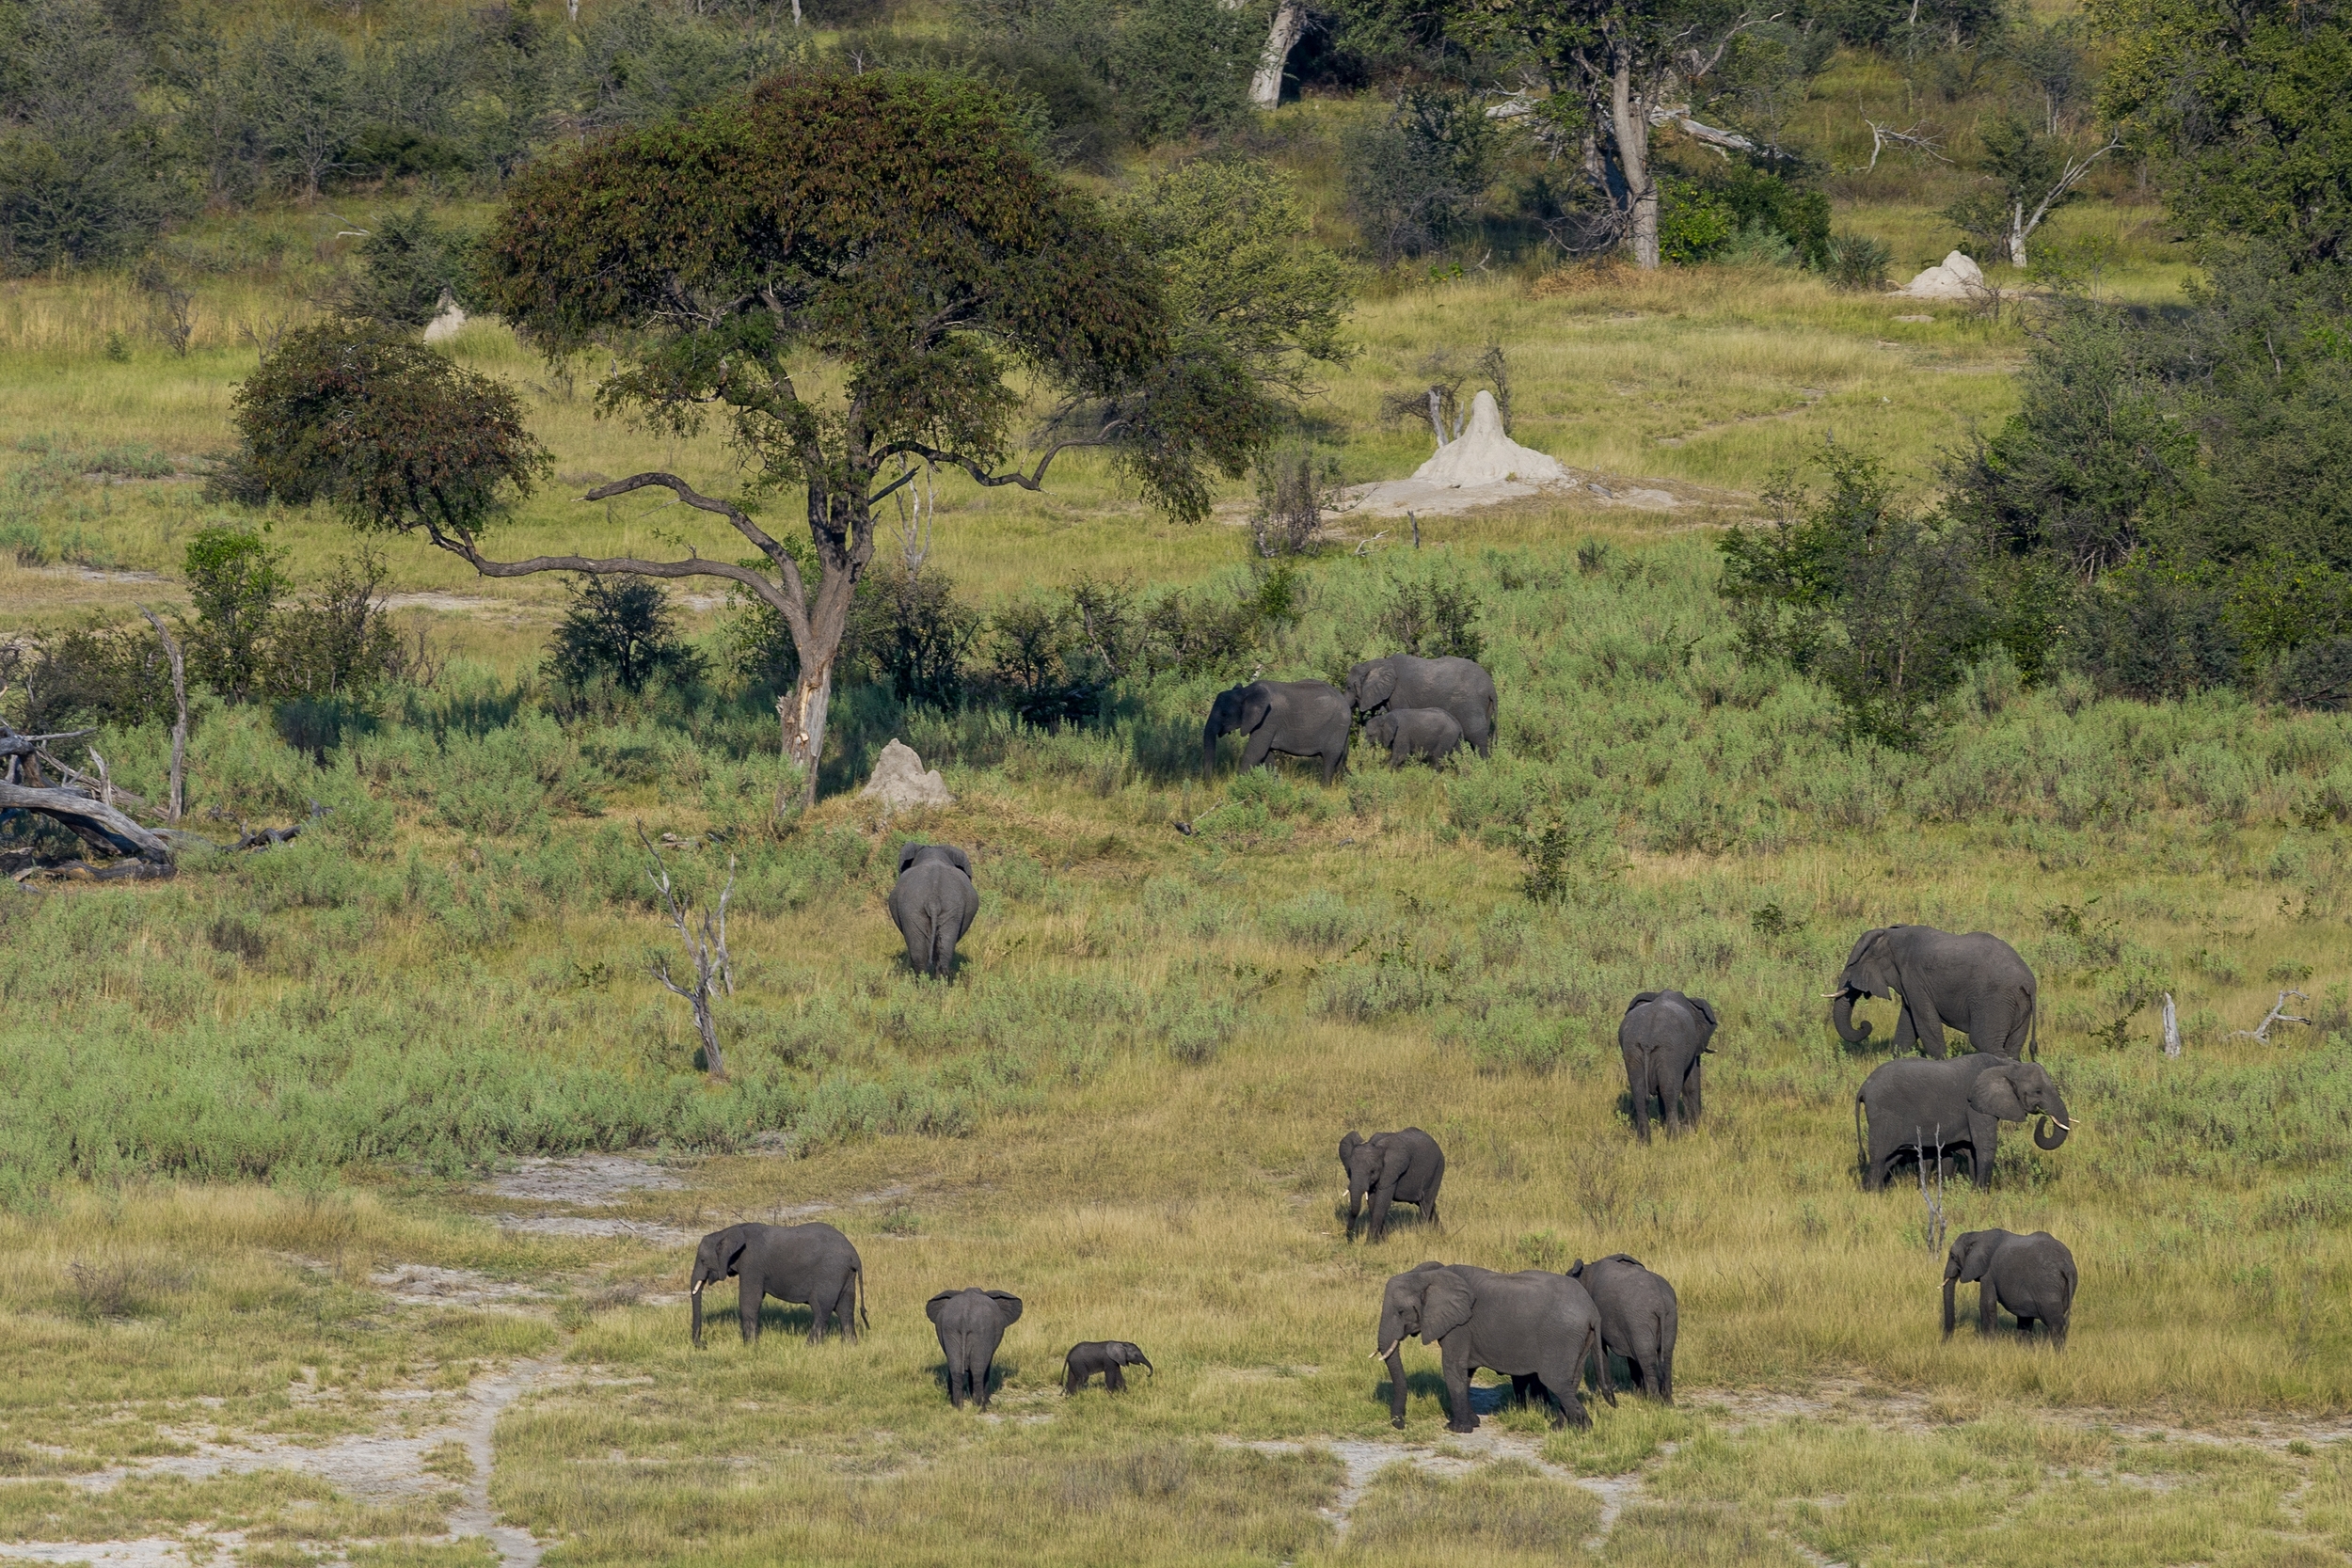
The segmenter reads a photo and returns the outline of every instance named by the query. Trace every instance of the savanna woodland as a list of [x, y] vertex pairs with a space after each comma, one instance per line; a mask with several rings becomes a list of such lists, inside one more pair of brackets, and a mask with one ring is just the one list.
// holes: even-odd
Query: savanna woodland
[[2352, 16], [2331, 0], [0, 0], [0, 1560], [153, 1564], [1783, 1563], [2315, 1564], [2352, 1556]]

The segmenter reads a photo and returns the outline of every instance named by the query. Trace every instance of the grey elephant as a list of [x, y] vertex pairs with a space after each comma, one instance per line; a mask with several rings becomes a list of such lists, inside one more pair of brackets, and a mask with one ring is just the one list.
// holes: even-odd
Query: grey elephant
[[1900, 998], [1901, 1009], [1894, 1042], [1899, 1053], [1916, 1042], [1924, 1055], [1944, 1057], [1947, 1026], [1967, 1036], [1973, 1049], [2016, 1059], [2037, 1053], [2037, 980], [2021, 957], [2005, 941], [1986, 933], [1953, 934], [1922, 926], [1896, 926], [1867, 931], [1853, 945], [1833, 993], [1833, 1023], [1847, 1045], [1862, 1045], [1871, 1037], [1870, 1023], [1853, 1024], [1851, 1011], [1860, 997]]
[[1356, 713], [1375, 714], [1386, 709], [1441, 708], [1455, 720], [1466, 741], [1483, 757], [1490, 754], [1496, 729], [1498, 707], [1495, 685], [1488, 672], [1472, 660], [1459, 657], [1423, 658], [1408, 654], [1354, 664], [1347, 678], [1346, 696]]
[[967, 1397], [974, 1398], [982, 1411], [989, 1407], [993, 1358], [1006, 1330], [1022, 1316], [1023, 1305], [1020, 1298], [999, 1291], [968, 1288], [936, 1293], [926, 1305], [926, 1314], [934, 1324], [945, 1359], [951, 1404], [960, 1409]]
[[1065, 1357], [1064, 1394], [1073, 1395], [1098, 1373], [1102, 1376], [1105, 1392], [1120, 1392], [1125, 1387], [1122, 1367], [1139, 1364], [1155, 1377], [1155, 1369], [1136, 1343], [1120, 1341], [1092, 1341], [1074, 1344]]
[[1964, 1232], [1951, 1244], [1943, 1283], [1943, 1335], [1947, 1339], [1955, 1330], [1955, 1286], [1962, 1283], [1979, 1283], [1979, 1333], [1989, 1335], [1996, 1329], [1998, 1307], [2007, 1307], [2016, 1319], [2021, 1332], [2029, 1333], [2036, 1319], [2045, 1325], [2055, 1346], [2064, 1347], [2078, 1275], [2071, 1251], [2046, 1231], [2022, 1235], [1999, 1229]]
[[1631, 1095], [1633, 1118], [1639, 1141], [1650, 1140], [1649, 1101], [1656, 1097], [1669, 1133], [1680, 1132], [1685, 1123], [1696, 1124], [1702, 1109], [1702, 1059], [1718, 1026], [1717, 1014], [1709, 1002], [1671, 990], [1638, 993], [1619, 1023], [1618, 1037]]
[[1384, 1240], [1391, 1203], [1413, 1203], [1423, 1224], [1438, 1224], [1438, 1200], [1444, 1172], [1444, 1154], [1434, 1138], [1416, 1127], [1395, 1132], [1377, 1133], [1367, 1140], [1352, 1130], [1341, 1141], [1338, 1153], [1348, 1177], [1347, 1237], [1353, 1241], [1359, 1213], [1369, 1200], [1369, 1240], [1376, 1244]]
[[1625, 1359], [1631, 1369], [1637, 1389], [1654, 1399], [1673, 1403], [1673, 1361], [1678, 1331], [1678, 1301], [1671, 1284], [1629, 1256], [1619, 1254], [1588, 1261], [1581, 1260], [1566, 1273], [1585, 1288], [1598, 1311], [1604, 1372], [1610, 1356]]
[[1319, 759], [1323, 784], [1328, 785], [1345, 762], [1353, 721], [1346, 696], [1326, 682], [1310, 680], [1294, 682], [1259, 681], [1229, 689], [1216, 698], [1203, 729], [1203, 775], [1214, 772], [1217, 741], [1223, 735], [1238, 731], [1248, 736], [1241, 765], [1246, 769], [1263, 766], [1275, 754]]
[[703, 1293], [706, 1287], [731, 1276], [739, 1278], [739, 1326], [744, 1342], [755, 1343], [760, 1336], [761, 1307], [768, 1297], [812, 1307], [809, 1343], [820, 1343], [830, 1321], [837, 1322], [845, 1340], [858, 1337], [852, 1308], [863, 1318], [862, 1264], [855, 1247], [840, 1230], [822, 1222], [787, 1227], [746, 1222], [704, 1236], [699, 1243], [691, 1281], [692, 1343], [699, 1348], [703, 1341]]
[[1469, 1395], [1471, 1378], [1481, 1368], [1513, 1376], [1516, 1387], [1539, 1388], [1551, 1406], [1553, 1426], [1592, 1424], [1577, 1391], [1581, 1374], [1591, 1369], [1609, 1404], [1616, 1402], [1597, 1361], [1601, 1346], [1598, 1312], [1583, 1286], [1565, 1275], [1538, 1270], [1504, 1275], [1473, 1266], [1428, 1262], [1390, 1278], [1384, 1291], [1375, 1359], [1388, 1364], [1392, 1426], [1404, 1427], [1406, 1395], [1400, 1346], [1412, 1335], [1440, 1347], [1450, 1432], [1469, 1433], [1479, 1424]]
[[1438, 708], [1414, 708], [1399, 709], [1391, 707], [1374, 716], [1364, 726], [1365, 738], [1375, 746], [1389, 749], [1391, 768], [1400, 768], [1416, 755], [1438, 765], [1465, 743], [1462, 728], [1450, 713]]
[[953, 970], [957, 946], [976, 918], [979, 903], [968, 855], [959, 847], [942, 845], [907, 844], [900, 851], [897, 880], [887, 901], [890, 913], [904, 940], [909, 963], [919, 975], [945, 977]]
[[[1940, 1060], [1899, 1058], [1881, 1065], [1868, 1075], [1855, 1098], [1856, 1142], [1865, 1190], [1883, 1190], [1896, 1163], [1908, 1154], [1939, 1160], [1941, 1174], [1951, 1174], [1955, 1155], [1966, 1151], [1975, 1185], [1981, 1190], [1991, 1185], [1997, 1148], [1998, 1123], [2039, 1117], [2032, 1139], [2038, 1148], [2053, 1151], [2063, 1144], [2073, 1125], [2062, 1099], [2044, 1068], [1983, 1052]], [[1867, 1148], [1864, 1150], [1864, 1117], [1867, 1116]]]

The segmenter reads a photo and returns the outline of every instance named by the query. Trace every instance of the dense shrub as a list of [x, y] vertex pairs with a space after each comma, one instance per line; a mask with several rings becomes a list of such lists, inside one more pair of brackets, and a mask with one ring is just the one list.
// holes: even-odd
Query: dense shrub
[[581, 577], [572, 586], [570, 602], [551, 636], [546, 661], [549, 676], [567, 686], [580, 689], [608, 678], [628, 691], [638, 691], [654, 678], [692, 679], [703, 673], [705, 659], [680, 638], [665, 590], [656, 580], [624, 576], [612, 578]]

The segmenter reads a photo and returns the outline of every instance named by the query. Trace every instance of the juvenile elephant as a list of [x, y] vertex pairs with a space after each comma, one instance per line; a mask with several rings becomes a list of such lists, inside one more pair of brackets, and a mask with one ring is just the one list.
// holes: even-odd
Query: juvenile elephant
[[1671, 990], [1637, 994], [1621, 1021], [1618, 1035], [1632, 1100], [1633, 1119], [1640, 1142], [1650, 1140], [1649, 1101], [1655, 1095], [1669, 1132], [1679, 1132], [1686, 1121], [1695, 1125], [1702, 1109], [1702, 1059], [1719, 1024], [1717, 1016], [1709, 1002]]
[[1364, 726], [1365, 738], [1374, 745], [1390, 749], [1391, 768], [1400, 768], [1413, 756], [1424, 757], [1434, 765], [1441, 763], [1464, 743], [1463, 728], [1450, 714], [1439, 708], [1415, 708], [1398, 709], [1391, 707], [1375, 716]]
[[1438, 1224], [1438, 1199], [1444, 1171], [1444, 1155], [1434, 1138], [1416, 1127], [1376, 1134], [1367, 1140], [1353, 1131], [1343, 1136], [1338, 1150], [1348, 1178], [1348, 1238], [1352, 1243], [1360, 1209], [1369, 1198], [1369, 1240], [1375, 1243], [1384, 1241], [1391, 1202], [1415, 1204], [1422, 1223]]
[[1130, 1341], [1080, 1342], [1073, 1347], [1065, 1358], [1064, 1395], [1073, 1395], [1097, 1372], [1103, 1376], [1104, 1389], [1110, 1393], [1124, 1390], [1123, 1366], [1141, 1365], [1155, 1377], [1155, 1370], [1139, 1347]]
[[905, 942], [909, 963], [918, 974], [946, 977], [954, 966], [957, 944], [968, 931], [979, 908], [970, 861], [964, 850], [951, 846], [909, 844], [900, 850], [898, 878], [888, 900], [889, 911]]
[[1203, 775], [1214, 772], [1217, 741], [1226, 733], [1239, 731], [1248, 736], [1242, 761], [1244, 769], [1263, 766], [1274, 753], [1321, 760], [1323, 784], [1327, 786], [1346, 759], [1353, 719], [1345, 694], [1323, 681], [1257, 682], [1226, 689], [1216, 698], [1204, 727]]
[[739, 1325], [744, 1342], [755, 1343], [759, 1338], [761, 1307], [767, 1297], [812, 1307], [809, 1343], [820, 1343], [830, 1320], [837, 1320], [844, 1339], [856, 1338], [853, 1307], [863, 1316], [862, 1264], [853, 1243], [836, 1228], [821, 1222], [787, 1227], [747, 1222], [708, 1234], [699, 1243], [691, 1285], [692, 1343], [699, 1348], [703, 1341], [703, 1293], [706, 1286], [731, 1276], [739, 1277]]
[[2016, 1318], [2020, 1331], [2029, 1333], [2035, 1319], [2043, 1322], [2055, 1345], [2064, 1347], [2078, 1275], [2070, 1250], [2047, 1232], [2021, 1235], [1999, 1229], [1965, 1232], [1955, 1240], [1949, 1251], [1943, 1285], [1943, 1335], [1948, 1339], [1955, 1328], [1954, 1287], [1961, 1283], [1979, 1282], [1979, 1333], [1989, 1335], [1996, 1328], [1998, 1307], [2007, 1307]]
[[1588, 1261], [1581, 1260], [1566, 1273], [1586, 1289], [1599, 1315], [1603, 1373], [1607, 1376], [1608, 1357], [1621, 1357], [1629, 1363], [1639, 1390], [1666, 1403], [1673, 1403], [1673, 1362], [1678, 1329], [1678, 1302], [1672, 1285], [1628, 1255], [1620, 1254]]
[[1386, 1282], [1375, 1358], [1388, 1364], [1392, 1426], [1404, 1427], [1406, 1395], [1401, 1351], [1403, 1339], [1415, 1335], [1440, 1347], [1450, 1432], [1474, 1432], [1478, 1419], [1470, 1400], [1470, 1380], [1481, 1368], [1513, 1376], [1515, 1388], [1539, 1388], [1553, 1407], [1552, 1424], [1588, 1428], [1592, 1422], [1577, 1392], [1581, 1375], [1591, 1367], [1609, 1404], [1616, 1402], [1597, 1359], [1600, 1353], [1599, 1316], [1591, 1297], [1577, 1280], [1541, 1270], [1502, 1275], [1474, 1266], [1426, 1262]]
[[[1865, 1190], [1883, 1190], [1897, 1161], [1907, 1154], [1942, 1161], [1941, 1172], [1949, 1175], [1955, 1154], [1966, 1149], [1976, 1187], [1991, 1185], [1997, 1148], [1998, 1123], [2039, 1117], [2032, 1139], [2039, 1149], [2053, 1150], [2063, 1145], [2072, 1127], [2063, 1101], [2044, 1069], [1986, 1052], [1940, 1060], [1899, 1058], [1881, 1065], [1867, 1076], [1855, 1100], [1856, 1140]], [[1867, 1150], [1863, 1149], [1865, 1112], [1867, 1117]]]
[[1467, 742], [1483, 757], [1491, 754], [1498, 710], [1496, 689], [1490, 674], [1471, 659], [1454, 657], [1428, 659], [1406, 654], [1354, 664], [1347, 678], [1346, 696], [1355, 712], [1372, 714], [1387, 709], [1440, 708], [1455, 720]]
[[1002, 1291], [969, 1288], [959, 1291], [945, 1291], [931, 1297], [926, 1306], [926, 1314], [935, 1326], [945, 1360], [951, 1403], [960, 1410], [967, 1397], [975, 1398], [980, 1409], [988, 1409], [993, 1355], [1005, 1332], [1023, 1313], [1021, 1299]]
[[1899, 1053], [1915, 1042], [1926, 1056], [1945, 1056], [1947, 1026], [1968, 1036], [1972, 1049], [2019, 1060], [2029, 1053], [2038, 1058], [2036, 978], [2016, 951], [2001, 939], [1982, 932], [1959, 935], [1919, 926], [1898, 926], [1867, 931], [1853, 945], [1833, 993], [1833, 1023], [1847, 1045], [1860, 1045], [1870, 1038], [1871, 1024], [1852, 1022], [1851, 1008], [1860, 997], [1900, 998], [1901, 1008], [1894, 1043]]

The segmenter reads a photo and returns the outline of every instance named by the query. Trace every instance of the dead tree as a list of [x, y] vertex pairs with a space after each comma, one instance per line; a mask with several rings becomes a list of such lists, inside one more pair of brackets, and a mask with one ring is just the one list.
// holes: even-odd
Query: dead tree
[[2281, 1022], [2309, 1025], [2311, 1020], [2285, 1014], [2284, 1007], [2286, 1000], [2291, 997], [2300, 1000], [2308, 1000], [2304, 993], [2293, 990], [2280, 992], [2272, 1009], [2256, 1028], [2250, 1031], [2234, 1031], [2231, 1037], [2251, 1037], [2259, 1043], [2270, 1044], [2266, 1035], [2274, 1023]]
[[[1946, 1161], [1939, 1124], [1935, 1130], [1935, 1141], [1931, 1150], [1918, 1129], [1915, 1128], [1915, 1145], [1919, 1154], [1918, 1173], [1925, 1215], [1923, 1227], [1929, 1254], [1932, 1257], [1942, 1250], [1947, 1230], [1947, 1220], [1944, 1205], [1944, 1169]], [[1929, 1184], [1929, 1166], [1934, 1164], [1934, 1185], [1931, 1193]]]
[[151, 610], [141, 605], [141, 612], [158, 633], [169, 661], [177, 714], [173, 727], [167, 821], [177, 825], [184, 811], [184, 768], [188, 723], [188, 712], [183, 655], [180, 645]]
[[736, 860], [730, 855], [727, 880], [717, 903], [715, 922], [711, 911], [703, 911], [697, 922], [689, 923], [687, 895], [675, 889], [664, 863], [640, 825], [638, 837], [654, 863], [650, 874], [663, 899], [671, 924], [678, 933], [695, 968], [691, 990], [674, 978], [667, 957], [656, 957], [650, 972], [666, 989], [689, 1002], [703, 1046], [707, 1072], [713, 1081], [726, 1078], [712, 1006], [714, 984], [722, 985], [730, 999], [735, 990], [725, 929], [726, 910], [735, 879]]

